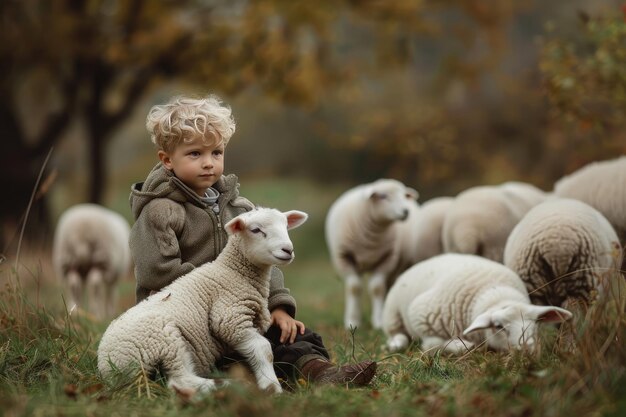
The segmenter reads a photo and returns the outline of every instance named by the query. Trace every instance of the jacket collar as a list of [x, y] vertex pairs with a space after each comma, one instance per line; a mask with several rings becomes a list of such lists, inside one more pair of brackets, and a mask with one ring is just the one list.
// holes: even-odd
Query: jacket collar
[[[147, 203], [156, 198], [168, 198], [174, 201], [181, 203], [189, 202], [195, 205], [204, 208], [208, 205], [203, 202], [199, 196], [159, 162], [151, 171], [144, 182], [136, 183], [131, 186], [130, 200], [131, 210], [135, 218], [138, 218], [143, 208]], [[220, 208], [224, 207], [227, 203], [239, 195], [238, 188], [238, 180], [237, 176], [233, 174], [220, 177], [213, 187], [220, 192], [220, 197], [218, 201]]]

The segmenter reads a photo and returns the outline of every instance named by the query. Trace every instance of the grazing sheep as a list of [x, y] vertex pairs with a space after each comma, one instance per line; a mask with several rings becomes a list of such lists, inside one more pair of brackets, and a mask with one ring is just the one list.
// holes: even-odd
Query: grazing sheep
[[294, 251], [287, 230], [301, 225], [307, 218], [306, 214], [295, 210], [283, 213], [274, 209], [260, 208], [237, 216], [224, 226], [229, 236], [228, 243], [215, 261], [203, 264], [133, 307], [111, 323], [102, 337], [98, 350], [98, 367], [103, 377], [111, 374], [112, 369], [126, 369], [134, 364], [151, 373], [158, 369], [164, 373], [171, 388], [208, 392], [217, 386], [214, 380], [206, 378], [218, 359], [233, 349], [245, 357], [253, 372], [260, 388], [279, 393], [282, 389], [273, 369], [271, 343], [261, 335], [271, 326], [268, 302], [271, 266], [289, 264], [294, 258]]
[[505, 243], [508, 236], [512, 229], [528, 210], [548, 197], [547, 193], [529, 184], [518, 182], [508, 182], [497, 186], [482, 186], [474, 187], [464, 191], [457, 196], [449, 209], [444, 221], [442, 238], [445, 252], [452, 252], [478, 255], [495, 261], [502, 262]]
[[398, 274], [414, 263], [412, 259], [416, 252], [415, 245], [408, 243], [411, 237], [403, 221], [415, 217], [419, 209], [416, 201], [418, 192], [407, 187], [399, 181], [391, 179], [381, 179], [372, 183], [360, 185], [345, 192], [333, 203], [328, 212], [325, 225], [325, 233], [332, 263], [335, 269], [345, 282], [345, 302], [344, 323], [346, 328], [360, 326], [361, 312], [359, 304], [361, 291], [361, 276], [370, 273], [368, 287], [372, 305], [372, 324], [374, 328], [381, 328], [382, 309], [387, 288], [391, 285]]
[[543, 305], [554, 305], [570, 308], [579, 301], [589, 306], [596, 294], [604, 294], [608, 279], [622, 262], [621, 244], [612, 226], [600, 212], [585, 203], [573, 199], [555, 198], [542, 203], [531, 209], [512, 231], [507, 241], [504, 256], [504, 263], [519, 275], [525, 283], [532, 303]]
[[[406, 229], [412, 230], [413, 235], [406, 233], [412, 240], [417, 242], [417, 250], [413, 259], [414, 263], [418, 262], [443, 253], [442, 230], [445, 217], [454, 200], [452, 197], [438, 197], [429, 200], [420, 205], [418, 215], [413, 218], [408, 218], [412, 225]], [[413, 245], [405, 245], [410, 248]]]
[[88, 308], [98, 318], [112, 317], [115, 312], [115, 290], [117, 281], [129, 270], [131, 257], [128, 243], [129, 235], [129, 225], [121, 215], [104, 207], [93, 204], [80, 204], [69, 208], [60, 217], [54, 234], [52, 261], [56, 275], [62, 280], [67, 293], [67, 306], [70, 311], [76, 307], [83, 307], [83, 291], [88, 293]]
[[626, 155], [621, 157], [604, 161], [591, 163], [569, 175], [565, 176], [556, 182], [554, 188], [554, 194], [559, 197], [578, 199], [597, 209], [612, 225], [620, 239], [622, 246], [626, 246]]
[[572, 316], [570, 312], [558, 307], [535, 306], [531, 304], [523, 282], [516, 274], [504, 265], [475, 255], [455, 254], [443, 254], [414, 265], [402, 274], [390, 290], [385, 303], [383, 321], [383, 329], [388, 338], [387, 345], [391, 351], [398, 351], [407, 347], [411, 339], [421, 339], [422, 350], [431, 352], [442, 350], [452, 353], [460, 353], [485, 342], [492, 349], [504, 351], [525, 348], [532, 350], [536, 344], [536, 322], [560, 322]]

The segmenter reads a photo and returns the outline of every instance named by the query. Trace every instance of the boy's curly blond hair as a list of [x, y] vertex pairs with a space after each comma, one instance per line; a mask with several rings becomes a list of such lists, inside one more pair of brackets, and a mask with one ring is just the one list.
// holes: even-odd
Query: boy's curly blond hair
[[187, 143], [200, 136], [207, 145], [222, 141], [226, 147], [236, 128], [232, 112], [229, 106], [222, 104], [222, 100], [217, 95], [210, 95], [204, 98], [194, 98], [182, 96], [173, 97], [169, 102], [163, 105], [156, 105], [151, 108], [146, 119], [146, 127], [151, 136], [151, 140], [160, 151], [171, 152], [179, 143]]

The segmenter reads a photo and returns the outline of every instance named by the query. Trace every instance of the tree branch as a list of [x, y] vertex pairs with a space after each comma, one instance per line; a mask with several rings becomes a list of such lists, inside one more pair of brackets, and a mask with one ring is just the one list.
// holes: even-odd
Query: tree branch
[[[192, 36], [191, 33], [185, 33], [160, 54], [153, 61], [137, 72], [125, 95], [124, 103], [117, 111], [106, 118], [104, 125], [107, 128], [113, 128], [127, 117], [139, 100], [140, 100], [150, 84], [156, 77], [150, 74], [164, 75], [166, 78], [177, 72], [178, 68], [172, 62], [171, 57], [178, 53], [180, 47], [190, 42]], [[160, 69], [156, 73], [155, 69]]]
[[61, 110], [47, 117], [46, 123], [44, 124], [45, 128], [35, 142], [36, 146], [30, 151], [34, 155], [40, 155], [50, 149], [58, 140], [62, 133], [68, 126], [72, 119], [72, 113], [78, 93], [78, 79], [70, 74], [68, 78], [63, 84], [63, 90], [64, 104]]

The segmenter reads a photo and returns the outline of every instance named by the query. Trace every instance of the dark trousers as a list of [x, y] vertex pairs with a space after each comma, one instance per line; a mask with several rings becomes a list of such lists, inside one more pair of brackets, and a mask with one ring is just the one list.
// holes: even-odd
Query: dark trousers
[[[299, 368], [302, 364], [302, 358], [322, 358], [327, 360], [331, 359], [323, 343], [321, 336], [307, 328], [303, 334], [298, 334], [294, 342], [290, 344], [280, 343], [280, 336], [281, 332], [279, 327], [272, 326], [264, 335], [270, 342], [272, 348], [274, 359], [274, 369], [278, 378], [286, 380], [292, 380], [297, 379], [299, 372]], [[237, 353], [226, 356], [217, 363], [218, 368], [223, 368], [235, 362], [243, 362], [243, 357]]]

